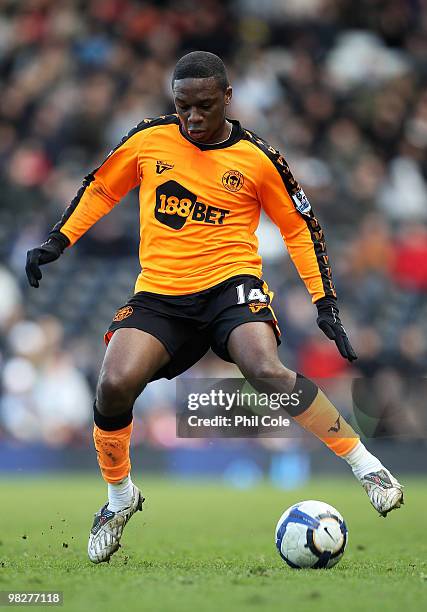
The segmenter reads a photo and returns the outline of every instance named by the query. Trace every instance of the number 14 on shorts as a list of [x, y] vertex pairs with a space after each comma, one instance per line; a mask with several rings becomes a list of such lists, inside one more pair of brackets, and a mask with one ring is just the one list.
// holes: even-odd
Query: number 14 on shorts
[[264, 303], [267, 303], [268, 297], [261, 289], [257, 288], [251, 288], [246, 297], [245, 292], [245, 287], [244, 283], [236, 286], [237, 298], [237, 304], [244, 304], [248, 302], [257, 301]]

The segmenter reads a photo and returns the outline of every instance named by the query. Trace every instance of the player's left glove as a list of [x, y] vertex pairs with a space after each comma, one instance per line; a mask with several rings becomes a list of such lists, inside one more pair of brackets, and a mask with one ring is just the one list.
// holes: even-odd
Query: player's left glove
[[330, 340], [334, 340], [341, 355], [351, 363], [358, 358], [348, 338], [346, 331], [343, 326], [339, 317], [339, 312], [335, 298], [329, 297], [323, 297], [315, 303], [318, 310], [317, 324], [320, 328]]

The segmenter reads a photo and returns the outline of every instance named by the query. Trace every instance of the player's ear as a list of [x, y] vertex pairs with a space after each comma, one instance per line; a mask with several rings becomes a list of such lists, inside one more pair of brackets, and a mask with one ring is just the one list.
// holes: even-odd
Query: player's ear
[[230, 104], [232, 97], [232, 87], [230, 86], [229, 85], [225, 91], [225, 104], [228, 105]]

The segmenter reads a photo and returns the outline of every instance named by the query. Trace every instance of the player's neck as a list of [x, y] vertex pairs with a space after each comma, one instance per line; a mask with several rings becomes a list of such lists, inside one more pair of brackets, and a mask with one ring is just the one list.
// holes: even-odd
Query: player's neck
[[229, 139], [232, 133], [233, 126], [231, 122], [227, 120], [225, 120], [224, 126], [221, 135], [213, 142], [208, 144], [221, 144]]
[[188, 139], [196, 144], [202, 144], [207, 146], [218, 145], [224, 143], [230, 139], [233, 129], [233, 125], [230, 121], [226, 120], [225, 121], [223, 128], [221, 132], [217, 138], [213, 138], [212, 141], [206, 142], [201, 142], [193, 140], [187, 133], [186, 135]]

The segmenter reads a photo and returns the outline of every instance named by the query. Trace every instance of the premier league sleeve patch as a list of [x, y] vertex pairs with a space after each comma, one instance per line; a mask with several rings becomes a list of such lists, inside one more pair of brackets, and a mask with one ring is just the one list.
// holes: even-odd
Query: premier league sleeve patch
[[311, 210], [311, 206], [309, 201], [302, 188], [299, 191], [292, 196], [293, 201], [296, 209], [302, 214], [308, 214]]

